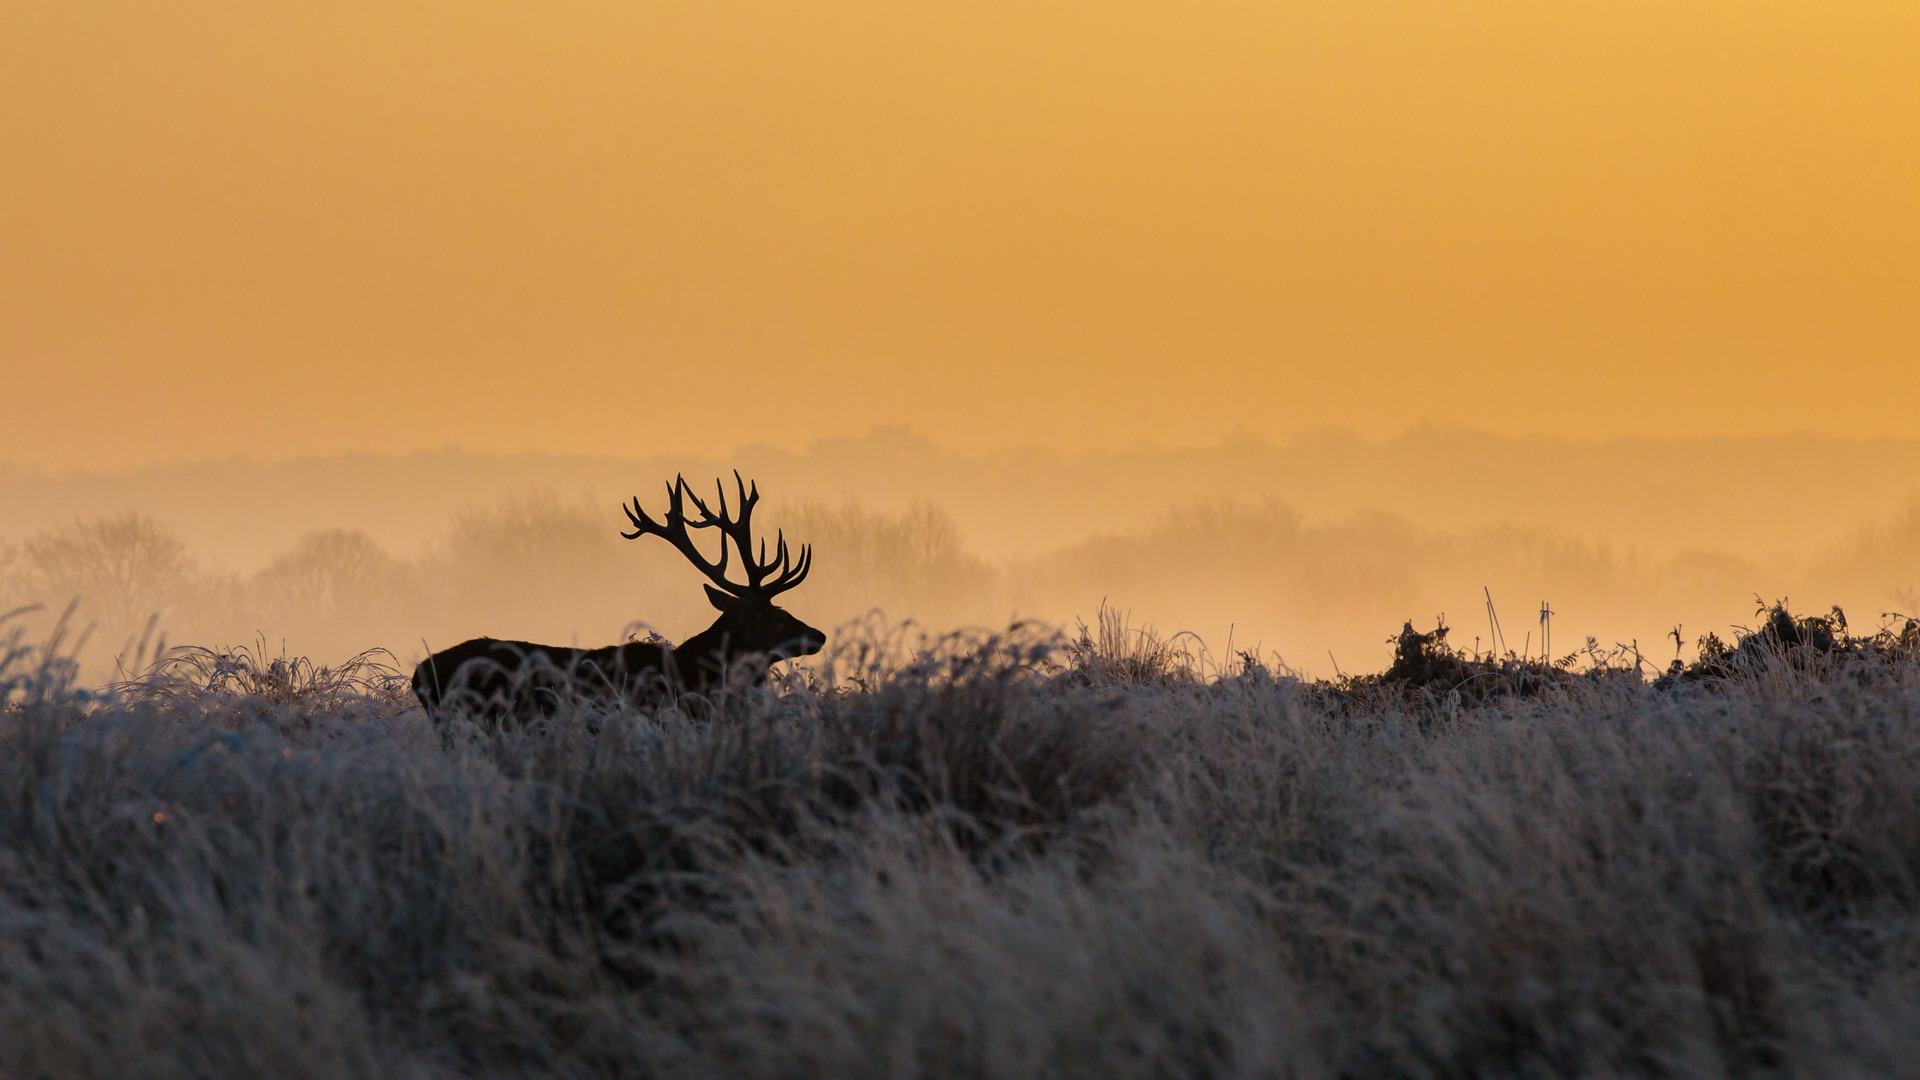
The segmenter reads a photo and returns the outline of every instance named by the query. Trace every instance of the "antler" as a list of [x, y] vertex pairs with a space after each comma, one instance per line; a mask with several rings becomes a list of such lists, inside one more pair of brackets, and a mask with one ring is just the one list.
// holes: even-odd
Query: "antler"
[[[668, 486], [669, 508], [663, 522], [656, 522], [647, 515], [636, 496], [624, 509], [635, 530], [620, 534], [628, 540], [651, 534], [666, 539], [718, 587], [736, 596], [769, 599], [800, 584], [811, 570], [811, 546], [802, 544], [797, 562], [792, 557], [783, 532], [777, 530], [774, 556], [769, 560], [765, 540], [760, 540], [758, 556], [754, 555], [750, 515], [759, 499], [757, 482], [749, 486], [735, 469], [739, 511], [738, 518], [732, 517], [723, 483], [716, 478], [716, 495], [720, 508], [718, 515], [693, 491], [682, 475]], [[688, 529], [718, 528], [723, 536], [718, 564], [706, 559], [692, 540]], [[743, 585], [726, 579], [730, 543], [739, 550], [747, 581]], [[700, 514], [699, 520], [688, 519], [684, 510], [688, 500]]]

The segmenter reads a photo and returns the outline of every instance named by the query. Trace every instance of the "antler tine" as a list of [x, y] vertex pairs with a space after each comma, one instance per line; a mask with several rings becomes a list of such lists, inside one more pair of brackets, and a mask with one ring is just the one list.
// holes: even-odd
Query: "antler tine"
[[791, 566], [783, 565], [781, 574], [763, 589], [765, 595], [772, 596], [788, 590], [802, 583], [810, 571], [812, 554], [810, 544], [802, 544], [798, 561]]
[[[629, 540], [652, 534], [668, 541], [720, 588], [735, 595], [770, 597], [791, 588], [803, 581], [811, 566], [811, 545], [802, 545], [797, 564], [781, 529], [777, 534], [771, 558], [764, 538], [760, 539], [756, 558], [751, 521], [752, 513], [760, 498], [756, 481], [748, 482], [735, 469], [737, 504], [731, 506], [723, 480], [716, 479], [717, 514], [681, 475], [667, 485], [668, 509], [663, 522], [650, 518], [637, 497], [624, 509], [635, 530], [620, 534]], [[723, 534], [718, 564], [706, 559], [691, 539], [689, 529], [717, 528]], [[734, 583], [725, 578], [733, 548], [738, 547], [746, 583]], [[687, 505], [690, 501], [698, 518], [688, 517]]]
[[677, 475], [675, 481], [666, 485], [669, 507], [666, 517], [667, 524], [672, 525], [678, 523], [678, 527], [684, 529], [685, 517], [682, 493], [685, 487], [684, 477]]
[[[700, 528], [719, 526], [724, 530], [727, 510], [723, 496], [721, 513], [717, 518], [705, 503], [694, 491], [691, 484], [681, 474], [676, 476], [675, 490], [672, 497], [674, 514], [680, 521], [681, 535], [687, 539], [683, 550], [693, 552], [689, 556], [720, 587], [730, 592], [738, 592], [740, 587], [725, 577], [731, 553], [723, 535], [717, 566], [698, 556], [698, 551], [685, 531], [687, 527]], [[684, 512], [684, 500], [690, 499], [703, 517], [701, 521], [688, 521]]]
[[[739, 594], [743, 587], [727, 580], [726, 573], [731, 556], [723, 539], [718, 563], [708, 560], [691, 538], [687, 528], [714, 524], [711, 513], [687, 485], [683, 476], [678, 476], [674, 482], [667, 484], [668, 508], [663, 521], [656, 521], [648, 515], [637, 496], [624, 508], [635, 531], [620, 533], [626, 539], [637, 539], [643, 536], [657, 536], [667, 541], [717, 586], [731, 593]], [[685, 511], [685, 499], [691, 497], [708, 522], [689, 522]]]
[[718, 565], [715, 571], [714, 576], [721, 587], [730, 591], [736, 591], [738, 587], [726, 579], [726, 571], [730, 556], [729, 547], [724, 536], [720, 545], [720, 556]]
[[743, 519], [750, 513], [752, 505], [757, 504], [759, 497], [757, 486], [757, 481], [753, 481], [749, 488], [749, 482], [743, 480], [738, 470], [733, 470], [740, 496]]
[[[685, 480], [683, 475], [679, 475], [668, 487], [670, 500], [674, 511], [684, 519], [684, 506], [686, 500], [691, 499], [696, 508], [700, 510], [704, 517], [710, 519], [712, 516], [705, 504]], [[687, 521], [690, 527], [706, 527], [711, 521]]]
[[759, 540], [757, 557], [750, 562], [751, 572], [755, 577], [757, 584], [763, 581], [766, 574], [776, 570], [783, 576], [790, 570], [790, 552], [782, 530], [777, 530], [775, 551], [772, 559], [768, 558], [768, 546], [763, 536]]
[[805, 577], [810, 567], [811, 545], [801, 545], [799, 562], [793, 562], [791, 550], [784, 538], [784, 532], [780, 530], [777, 534], [775, 557], [770, 561], [766, 559], [763, 542], [761, 561], [765, 569], [770, 571], [777, 568], [778, 572], [773, 581], [763, 584], [762, 589], [764, 595], [772, 596], [798, 585]]
[[[756, 482], [749, 482], [744, 480], [737, 469], [732, 471], [735, 479], [740, 509], [740, 524], [745, 525], [750, 519], [753, 507], [760, 500]], [[723, 481], [716, 477], [716, 490], [724, 490]], [[722, 500], [724, 504], [724, 494]]]
[[659, 527], [646, 513], [636, 495], [630, 505], [623, 505], [623, 509], [634, 527], [634, 531], [620, 533], [624, 538], [632, 540], [642, 536], [656, 533]]
[[685, 498], [691, 501], [701, 514], [701, 520], [690, 521], [689, 525], [694, 528], [708, 528], [717, 527], [731, 535], [730, 531], [736, 524], [724, 490], [716, 482], [716, 496], [721, 510], [717, 515], [708, 503], [693, 489], [692, 485], [681, 480], [682, 489]]
[[742, 478], [738, 470], [734, 470], [736, 485], [738, 515], [734, 516], [729, 507], [723, 481], [716, 478], [716, 491], [721, 504], [721, 514], [705, 523], [720, 528], [725, 536], [739, 549], [747, 582], [744, 588], [756, 592], [760, 591], [767, 573], [772, 567], [766, 564], [763, 549], [759, 559], [755, 560], [752, 531], [752, 513], [759, 499], [757, 483], [750, 483]]

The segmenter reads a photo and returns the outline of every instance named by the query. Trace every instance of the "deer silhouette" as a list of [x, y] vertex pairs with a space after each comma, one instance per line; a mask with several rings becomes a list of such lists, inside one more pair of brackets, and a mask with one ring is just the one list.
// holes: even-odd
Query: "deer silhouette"
[[[668, 510], [660, 522], [650, 518], [637, 496], [623, 508], [634, 529], [620, 534], [631, 541], [652, 535], [666, 540], [710, 580], [704, 592], [720, 615], [709, 628], [672, 647], [661, 642], [637, 642], [587, 649], [479, 637], [430, 655], [413, 671], [412, 688], [430, 715], [438, 715], [443, 705], [462, 705], [483, 716], [523, 721], [552, 714], [565, 699], [586, 699], [601, 703], [651, 704], [680, 693], [708, 693], [724, 683], [739, 661], [760, 657], [775, 661], [818, 653], [826, 636], [773, 603], [773, 598], [801, 584], [812, 567], [811, 545], [802, 545], [795, 559], [780, 531], [771, 557], [763, 537], [755, 554], [751, 520], [760, 493], [735, 472], [738, 512], [730, 510], [723, 482], [716, 479], [717, 514], [680, 475], [668, 487]], [[689, 530], [716, 528], [721, 539], [717, 562], [706, 559]], [[731, 549], [738, 549], [744, 583], [728, 580]], [[689, 503], [698, 517], [688, 517]]]

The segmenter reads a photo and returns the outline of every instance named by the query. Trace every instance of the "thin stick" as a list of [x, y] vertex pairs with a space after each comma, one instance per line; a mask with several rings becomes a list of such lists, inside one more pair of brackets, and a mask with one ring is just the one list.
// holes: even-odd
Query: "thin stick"
[[1488, 587], [1483, 586], [1483, 593], [1486, 599], [1486, 605], [1490, 623], [1490, 645], [1494, 645], [1503, 652], [1507, 651], [1507, 646], [1505, 642], [1503, 632], [1498, 622], [1495, 607]]

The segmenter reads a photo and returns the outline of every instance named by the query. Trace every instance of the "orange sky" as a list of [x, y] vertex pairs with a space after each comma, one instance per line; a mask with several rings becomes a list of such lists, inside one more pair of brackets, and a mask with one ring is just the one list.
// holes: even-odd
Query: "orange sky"
[[957, 448], [1211, 443], [1235, 428], [1271, 437], [1337, 424], [1380, 435], [1421, 421], [1569, 434], [1907, 433], [1920, 414], [1920, 5], [1908, 0], [1476, 0], [1178, 3], [940, 1], [507, 3], [7, 0], [0, 8], [0, 357], [8, 423], [0, 459], [51, 467], [116, 465], [241, 452], [264, 456], [442, 446], [644, 454], [806, 440], [901, 422]]

